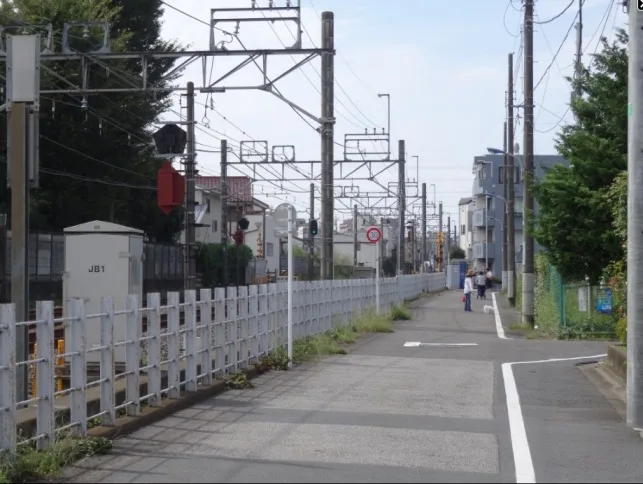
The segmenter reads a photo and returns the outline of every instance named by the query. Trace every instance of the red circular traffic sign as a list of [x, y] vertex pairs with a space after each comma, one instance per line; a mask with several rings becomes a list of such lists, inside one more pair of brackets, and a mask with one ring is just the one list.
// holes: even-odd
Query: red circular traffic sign
[[377, 227], [371, 227], [367, 229], [366, 234], [367, 240], [372, 243], [376, 243], [382, 238], [382, 234], [381, 230]]

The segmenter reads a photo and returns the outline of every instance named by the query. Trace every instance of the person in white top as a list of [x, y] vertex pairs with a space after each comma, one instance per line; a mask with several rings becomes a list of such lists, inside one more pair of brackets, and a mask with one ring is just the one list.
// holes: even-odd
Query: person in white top
[[466, 276], [464, 282], [464, 308], [465, 312], [471, 312], [471, 293], [473, 290], [473, 274], [470, 270]]
[[477, 299], [486, 299], [486, 282], [487, 284], [486, 278], [483, 271], [480, 271], [478, 276], [476, 277], [476, 281], [478, 289]]
[[486, 286], [487, 288], [491, 288], [492, 286], [493, 274], [490, 268], [487, 269], [486, 278]]

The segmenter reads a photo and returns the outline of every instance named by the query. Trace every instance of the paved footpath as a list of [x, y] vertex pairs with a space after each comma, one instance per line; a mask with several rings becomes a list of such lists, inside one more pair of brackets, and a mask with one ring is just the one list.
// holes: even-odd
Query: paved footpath
[[[643, 478], [643, 440], [633, 430], [628, 429], [599, 391], [575, 365], [596, 360], [605, 350], [605, 343], [505, 339], [501, 321], [492, 314], [483, 314], [481, 302], [473, 300], [474, 313], [464, 313], [458, 292], [448, 292], [419, 301], [412, 321], [398, 324], [395, 333], [365, 338], [347, 355], [334, 357], [285, 372], [273, 372], [255, 379], [255, 389], [230, 391], [118, 440], [112, 453], [84, 461], [73, 470], [76, 482], [457, 482], [640, 482]], [[514, 317], [500, 301], [499, 315], [509, 325]], [[419, 346], [404, 346], [408, 343], [425, 343]], [[565, 361], [541, 361], [561, 358]]]

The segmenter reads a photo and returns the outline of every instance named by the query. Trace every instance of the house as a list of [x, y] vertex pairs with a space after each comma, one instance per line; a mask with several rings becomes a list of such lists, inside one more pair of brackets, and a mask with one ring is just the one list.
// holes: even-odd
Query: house
[[[222, 209], [219, 176], [208, 176], [204, 177], [196, 177], [195, 203], [196, 241], [200, 243], [221, 243], [222, 232], [221, 221]], [[228, 235], [228, 244], [232, 241], [231, 237], [237, 228], [237, 223], [240, 219], [256, 215], [260, 215], [269, 209], [268, 205], [252, 196], [252, 178], [240, 176], [238, 177], [228, 177], [228, 199], [227, 203]], [[183, 230], [180, 236], [181, 243], [185, 243], [185, 234]], [[256, 247], [252, 247], [253, 253], [257, 255]]]
[[[472, 252], [470, 257], [476, 270], [483, 270], [485, 266], [490, 267], [495, 277], [500, 277], [502, 272], [502, 252], [505, 208], [504, 189], [505, 180], [504, 173], [504, 154], [489, 154], [474, 157], [473, 169], [474, 179], [470, 206], [468, 210], [472, 211], [471, 235]], [[522, 155], [515, 155], [514, 194], [514, 218], [516, 265], [518, 269], [523, 259], [523, 204], [524, 174], [522, 168]], [[568, 161], [558, 155], [534, 155], [534, 176], [537, 181], [543, 177], [547, 169], [559, 164], [568, 165]], [[535, 242], [534, 251], [538, 251], [542, 248]], [[535, 203], [535, 217], [537, 221], [538, 207]]]

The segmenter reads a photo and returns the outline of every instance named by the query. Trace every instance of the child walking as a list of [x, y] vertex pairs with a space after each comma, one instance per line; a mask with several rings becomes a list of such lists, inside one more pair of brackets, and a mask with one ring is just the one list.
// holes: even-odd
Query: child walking
[[480, 271], [477, 277], [477, 285], [478, 291], [477, 298], [482, 299], [486, 299], [486, 279], [485, 275], [483, 271]]

